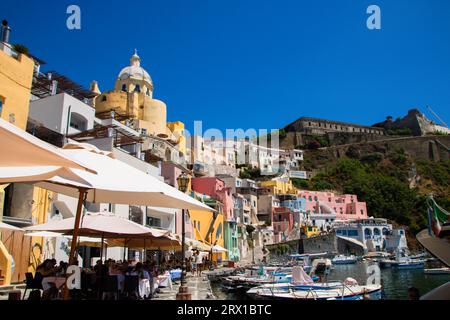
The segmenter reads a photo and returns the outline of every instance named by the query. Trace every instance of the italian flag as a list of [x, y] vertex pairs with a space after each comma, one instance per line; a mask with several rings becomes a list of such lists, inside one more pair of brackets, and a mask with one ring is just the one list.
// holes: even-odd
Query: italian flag
[[429, 225], [431, 229], [432, 230], [429, 230], [431, 235], [431, 231], [437, 237], [439, 237], [442, 230], [442, 227], [446, 222], [449, 216], [449, 213], [438, 205], [437, 205], [435, 201], [431, 198], [431, 205], [429, 209]]

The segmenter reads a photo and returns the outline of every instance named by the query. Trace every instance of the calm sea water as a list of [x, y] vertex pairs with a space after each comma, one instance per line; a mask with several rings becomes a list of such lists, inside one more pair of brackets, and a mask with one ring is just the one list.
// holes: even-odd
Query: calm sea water
[[[423, 270], [399, 270], [388, 268], [390, 269], [381, 269], [381, 281], [383, 288], [383, 299], [408, 299], [408, 287], [415, 287], [419, 289], [421, 295], [422, 295], [443, 284], [450, 281], [450, 275], [432, 275], [424, 274]], [[361, 284], [366, 283], [367, 276], [366, 269], [369, 264], [363, 261], [353, 265], [335, 265], [333, 269], [328, 277], [328, 281], [337, 280], [343, 281], [348, 277], [354, 278]], [[241, 299], [246, 297], [236, 295], [232, 293], [226, 293], [222, 291], [219, 284], [212, 284], [213, 292], [219, 299], [232, 300]]]

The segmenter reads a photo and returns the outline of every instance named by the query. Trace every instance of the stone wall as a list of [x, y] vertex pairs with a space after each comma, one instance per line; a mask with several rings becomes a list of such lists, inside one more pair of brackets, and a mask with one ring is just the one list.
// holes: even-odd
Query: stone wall
[[450, 159], [450, 136], [424, 136], [420, 137], [408, 137], [360, 143], [342, 145], [305, 152], [305, 159], [310, 158], [309, 152], [315, 152], [315, 158], [323, 159], [323, 161], [337, 159], [346, 155], [350, 152], [358, 154], [355, 156], [362, 156], [376, 152], [379, 153], [385, 154], [391, 151], [402, 149], [411, 156], [417, 159], [437, 161]]
[[302, 239], [301, 242], [300, 247], [304, 253], [321, 253], [325, 252], [336, 253], [338, 250], [337, 239], [334, 233], [330, 233], [328, 234], [322, 235], [314, 237]]

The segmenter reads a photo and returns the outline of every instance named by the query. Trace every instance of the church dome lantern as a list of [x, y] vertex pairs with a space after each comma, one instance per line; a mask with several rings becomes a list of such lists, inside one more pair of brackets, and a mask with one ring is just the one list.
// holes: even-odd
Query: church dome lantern
[[149, 74], [140, 64], [141, 60], [137, 53], [136, 49], [135, 52], [130, 59], [130, 65], [122, 69], [119, 74], [117, 79], [118, 85], [115, 86], [122, 89], [125, 84], [126, 88], [131, 83], [135, 85], [137, 84], [141, 87], [146, 87], [153, 91], [153, 83], [151, 78]]

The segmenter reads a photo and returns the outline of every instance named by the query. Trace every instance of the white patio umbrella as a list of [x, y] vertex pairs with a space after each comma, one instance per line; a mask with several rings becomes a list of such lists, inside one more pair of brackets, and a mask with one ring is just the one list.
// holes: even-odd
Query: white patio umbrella
[[[164, 236], [164, 232], [156, 229], [151, 229], [127, 219], [118, 217], [112, 214], [98, 213], [91, 213], [89, 212], [83, 216], [78, 231], [78, 236], [97, 238], [125, 238], [148, 237], [160, 237]], [[68, 235], [74, 234], [75, 217], [59, 220], [54, 220], [46, 223], [23, 228], [27, 231], [50, 232], [51, 234]]]
[[1, 148], [0, 165], [0, 183], [27, 182], [38, 181], [43, 179], [47, 179], [59, 173], [71, 176], [70, 172], [66, 171], [66, 168], [73, 168], [81, 170], [87, 170], [95, 173], [95, 171], [79, 163], [60, 152], [61, 149], [39, 139], [10, 123], [0, 118], [0, 144]]
[[218, 245], [214, 245], [212, 248], [212, 251], [215, 252], [228, 252], [228, 250]]
[[107, 156], [86, 150], [75, 149], [66, 149], [61, 151], [69, 157], [95, 170], [97, 174], [75, 169], [69, 169], [72, 175], [61, 174], [45, 181], [36, 183], [37, 185], [52, 191], [74, 197], [78, 197], [80, 188], [86, 189], [86, 193], [85, 200], [93, 203], [108, 203], [142, 205], [147, 205], [155, 207], [200, 210], [214, 211], [212, 208], [152, 176], [130, 166], [125, 163], [115, 159], [111, 155]]
[[[157, 179], [113, 158], [112, 154], [106, 155], [84, 149], [84, 145], [79, 147], [82, 149], [74, 149], [69, 149], [62, 150], [67, 156], [95, 170], [97, 174], [75, 169], [70, 169], [71, 175], [60, 175], [36, 184], [38, 186], [59, 193], [78, 198], [78, 204], [75, 219], [74, 240], [72, 244], [70, 257], [73, 258], [78, 228], [81, 215], [82, 205], [84, 200], [94, 203], [108, 203], [142, 205], [149, 205], [158, 207], [215, 211], [213, 209]], [[74, 174], [79, 179], [72, 179]]]
[[35, 237], [40, 237], [53, 238], [62, 237], [63, 235], [64, 234], [54, 232], [46, 231], [40, 231], [36, 232], [28, 232], [24, 234], [24, 236]]

